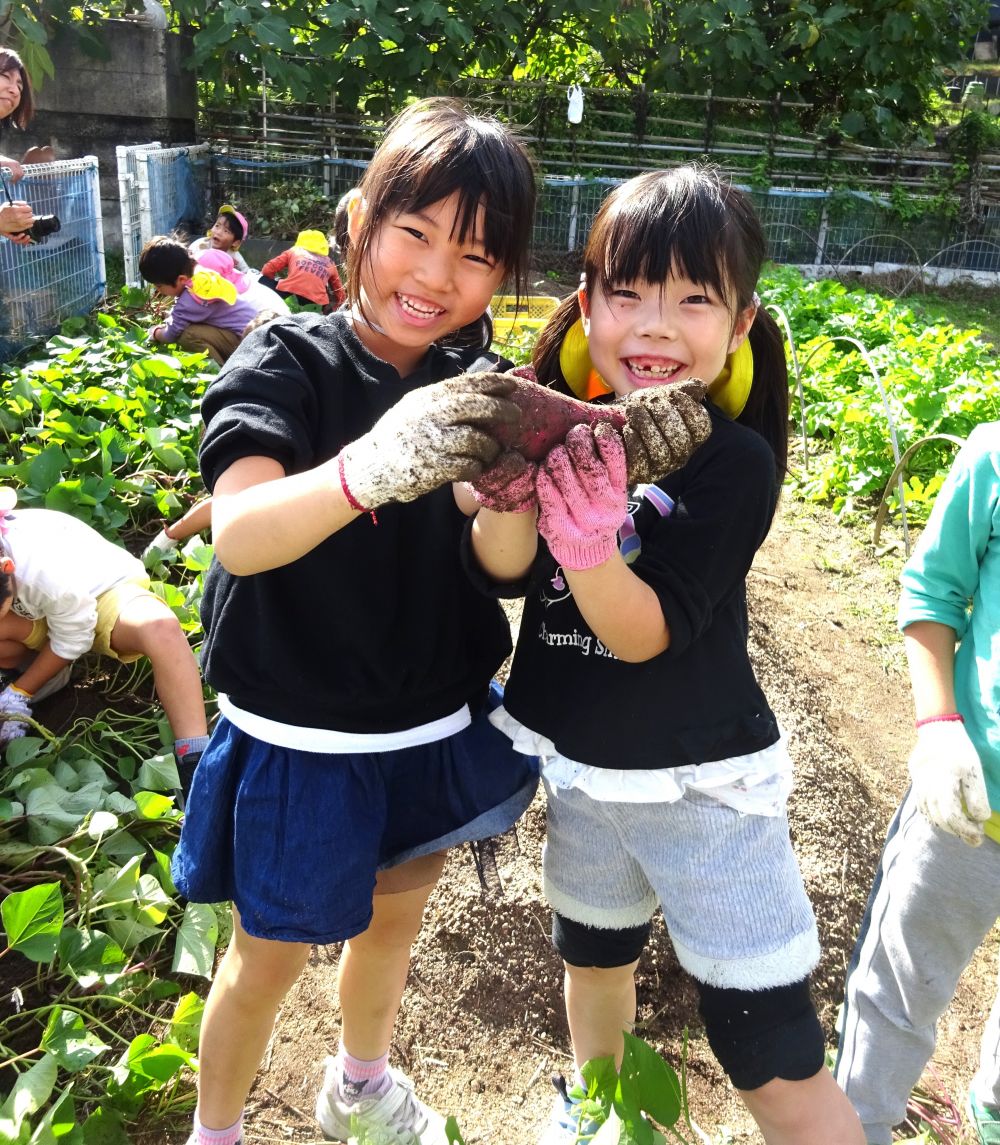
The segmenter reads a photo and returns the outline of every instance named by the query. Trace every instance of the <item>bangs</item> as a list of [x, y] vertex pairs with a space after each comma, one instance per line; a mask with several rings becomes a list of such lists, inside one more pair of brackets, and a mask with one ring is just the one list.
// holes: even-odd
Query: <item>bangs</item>
[[603, 206], [591, 234], [594, 263], [586, 267], [588, 281], [596, 282], [603, 293], [623, 284], [636, 281], [662, 284], [672, 277], [683, 277], [712, 290], [732, 308], [745, 302], [732, 296], [745, 258], [746, 235], [733, 225], [734, 194], [716, 177], [687, 167], [668, 172], [658, 172], [640, 176], [615, 190]]
[[[459, 113], [453, 105], [437, 106], [430, 115], [414, 114], [409, 124], [404, 112], [391, 140], [369, 167], [360, 189], [373, 211], [373, 226], [397, 212], [418, 212], [457, 193], [459, 204], [451, 237], [463, 243], [477, 237], [482, 241], [486, 256], [509, 269], [520, 267], [530, 238], [535, 198], [534, 171], [526, 152], [506, 128], [496, 122]], [[481, 207], [481, 232], [475, 233]]]

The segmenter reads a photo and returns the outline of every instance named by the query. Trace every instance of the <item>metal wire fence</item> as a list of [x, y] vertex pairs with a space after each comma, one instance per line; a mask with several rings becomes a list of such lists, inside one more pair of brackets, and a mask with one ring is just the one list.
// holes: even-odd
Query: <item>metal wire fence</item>
[[36, 216], [50, 214], [59, 217], [60, 229], [38, 245], [23, 246], [7, 242], [0, 243], [0, 360], [6, 360], [24, 346], [32, 336], [54, 331], [65, 318], [90, 312], [103, 298], [107, 287], [97, 158], [88, 157], [25, 167], [25, 176], [16, 186], [15, 195], [30, 203]]
[[201, 232], [210, 211], [212, 150], [208, 143], [169, 148], [154, 143], [117, 148], [117, 154], [126, 284], [134, 286], [142, 285], [137, 262], [142, 247], [153, 235], [177, 232], [195, 234]]
[[[774, 187], [762, 192], [747, 187], [753, 199], [769, 239], [771, 257], [778, 262], [815, 267], [873, 267], [877, 264], [1000, 273], [1000, 203], [985, 204], [976, 223], [963, 223], [954, 216], [955, 204], [910, 195], [905, 217], [888, 197], [874, 193], [841, 189], [819, 190]], [[218, 154], [213, 160], [214, 202], [251, 200], [264, 189], [308, 184], [329, 199], [331, 226], [333, 207], [340, 195], [358, 183], [367, 164], [365, 160], [307, 156], [271, 149]], [[620, 178], [548, 175], [543, 179], [534, 228], [534, 246], [538, 253], [577, 253], [583, 249], [593, 218], [610, 189], [624, 181]]]

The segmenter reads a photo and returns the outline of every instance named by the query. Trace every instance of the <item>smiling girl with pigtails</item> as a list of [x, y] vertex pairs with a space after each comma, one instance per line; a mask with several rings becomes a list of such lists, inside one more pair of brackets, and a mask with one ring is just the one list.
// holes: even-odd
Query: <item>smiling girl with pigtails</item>
[[[564, 959], [567, 1010], [576, 1066], [605, 1055], [622, 1062], [624, 1030], [636, 1021], [635, 970], [659, 906], [680, 962], [695, 980], [709, 1043], [770, 1145], [862, 1145], [861, 1124], [824, 1064], [824, 1036], [809, 994], [809, 977], [820, 956], [816, 925], [790, 842], [786, 806], [793, 773], [785, 738], [755, 678], [747, 650], [746, 576], [771, 524], [786, 463], [788, 394], [782, 338], [755, 293], [766, 245], [750, 201], [710, 169], [692, 166], [638, 176], [613, 190], [596, 216], [584, 254], [583, 283], [541, 336], [533, 361], [539, 380], [585, 398], [618, 397], [630, 415], [622, 433], [606, 423], [575, 426], [537, 467], [510, 465], [507, 485], [494, 469], [474, 483], [482, 507], [471, 529], [471, 554], [493, 592], [526, 598], [503, 707], [491, 717], [520, 750], [540, 757], [548, 804], [543, 888], [553, 911], [553, 942]], [[543, 1145], [573, 1142], [598, 1128], [584, 1116], [579, 1073], [576, 1085], [562, 1086]], [[707, 382], [708, 401], [693, 417], [689, 404], [705, 391], [693, 379]]]

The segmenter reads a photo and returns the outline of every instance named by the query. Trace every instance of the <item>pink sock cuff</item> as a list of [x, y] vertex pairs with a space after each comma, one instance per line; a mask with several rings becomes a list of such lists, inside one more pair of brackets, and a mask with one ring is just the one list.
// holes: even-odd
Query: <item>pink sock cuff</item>
[[211, 1129], [204, 1127], [196, 1117], [194, 1123], [196, 1145], [238, 1145], [242, 1138], [243, 1118], [242, 1112], [239, 1118], [232, 1126], [225, 1129]]
[[352, 1082], [361, 1082], [379, 1078], [387, 1072], [389, 1052], [374, 1060], [368, 1061], [358, 1059], [349, 1054], [341, 1043], [337, 1056], [338, 1061], [342, 1075]]

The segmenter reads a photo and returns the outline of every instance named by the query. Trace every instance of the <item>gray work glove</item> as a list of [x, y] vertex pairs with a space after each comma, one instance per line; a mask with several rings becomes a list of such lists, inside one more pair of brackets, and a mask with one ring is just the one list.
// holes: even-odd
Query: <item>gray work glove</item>
[[622, 408], [627, 421], [622, 432], [625, 444], [630, 484], [651, 483], [682, 467], [694, 452], [711, 434], [710, 416], [702, 403], [708, 387], [696, 378], [688, 381], [651, 387], [630, 392], [616, 408]]
[[353, 505], [369, 511], [390, 502], [409, 502], [450, 482], [473, 480], [496, 459], [501, 447], [490, 433], [491, 424], [516, 424], [522, 413], [508, 398], [515, 380], [493, 373], [465, 375], [417, 389], [404, 395], [365, 435], [341, 450], [339, 460], [342, 483]]
[[984, 823], [992, 816], [980, 759], [961, 721], [937, 721], [924, 724], [917, 731], [917, 742], [908, 761], [914, 798], [925, 817], [938, 828], [955, 835], [972, 846], [978, 846], [984, 839]]

